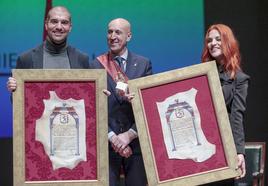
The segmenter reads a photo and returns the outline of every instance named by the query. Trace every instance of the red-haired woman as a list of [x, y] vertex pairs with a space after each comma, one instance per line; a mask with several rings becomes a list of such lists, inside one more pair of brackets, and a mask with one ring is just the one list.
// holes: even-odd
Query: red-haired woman
[[243, 173], [236, 179], [244, 177], [246, 172], [244, 155], [245, 153], [244, 146], [245, 142], [244, 133], [244, 127], [243, 123], [244, 119], [244, 114], [246, 107], [246, 102], [247, 92], [249, 80], [249, 76], [242, 72], [240, 65], [241, 58], [238, 43], [232, 31], [228, 26], [221, 24], [216, 24], [209, 27], [206, 33], [204, 47], [202, 57], [202, 62], [206, 62], [208, 61], [215, 60], [217, 64], [220, 79], [223, 93], [227, 109], [232, 131], [234, 139], [237, 152], [238, 168]]

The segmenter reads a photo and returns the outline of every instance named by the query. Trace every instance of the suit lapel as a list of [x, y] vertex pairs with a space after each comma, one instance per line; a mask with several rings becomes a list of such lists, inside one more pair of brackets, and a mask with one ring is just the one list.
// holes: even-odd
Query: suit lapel
[[70, 66], [71, 70], [72, 69], [78, 68], [78, 62], [76, 52], [74, 52], [74, 49], [72, 47], [68, 46], [67, 49], [67, 54], [69, 58]]
[[129, 50], [126, 66], [126, 72], [125, 72], [128, 78], [131, 79], [132, 79], [134, 74], [135, 74], [137, 63], [136, 58]]
[[32, 56], [33, 62], [33, 69], [42, 69], [43, 67], [43, 45], [40, 45], [40, 46], [36, 48], [37, 49], [33, 52]]

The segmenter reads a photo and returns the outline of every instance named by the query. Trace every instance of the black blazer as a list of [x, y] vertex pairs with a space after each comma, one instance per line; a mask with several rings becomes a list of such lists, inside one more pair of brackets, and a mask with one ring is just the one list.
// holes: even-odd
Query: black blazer
[[[43, 67], [43, 45], [39, 45], [39, 46], [26, 52], [22, 54], [18, 57], [16, 65], [16, 69], [42, 69]], [[73, 69], [87, 69], [89, 66], [89, 59], [88, 55], [85, 54], [70, 46], [68, 46], [67, 49], [67, 54], [69, 58], [70, 64], [70, 68]]]
[[[108, 98], [108, 126], [109, 132], [112, 131], [118, 134], [122, 133], [129, 130], [131, 128], [136, 131], [137, 131], [131, 104], [129, 101], [124, 100], [119, 96], [117, 94], [115, 89], [116, 85], [111, 76], [107, 73], [108, 79], [108, 90], [112, 93]], [[152, 68], [150, 60], [146, 58], [133, 53], [129, 51], [126, 66], [126, 74], [129, 79], [133, 79], [146, 76], [152, 74]], [[138, 138], [135, 138], [130, 144], [131, 149], [132, 147], [133, 153], [141, 151], [139, 145]], [[100, 62], [96, 58], [91, 65], [90, 63], [90, 68], [104, 68]]]
[[224, 71], [220, 65], [218, 68], [219, 76], [225, 101], [229, 118], [230, 123], [233, 135], [236, 148], [238, 154], [245, 154], [244, 146], [245, 144], [244, 123], [243, 125], [244, 119], [244, 115], [246, 108], [246, 103], [247, 91], [250, 77], [241, 71], [238, 71], [235, 77], [235, 79], [231, 79], [229, 73], [225, 72]]

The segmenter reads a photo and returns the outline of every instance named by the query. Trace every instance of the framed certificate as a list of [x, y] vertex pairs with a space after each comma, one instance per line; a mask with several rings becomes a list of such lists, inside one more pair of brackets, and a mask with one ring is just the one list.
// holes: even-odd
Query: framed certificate
[[31, 70], [17, 69], [12, 71], [13, 75], [17, 82], [17, 88], [13, 95], [13, 146], [14, 186], [30, 185], [33, 186], [45, 186], [50, 185], [65, 186], [108, 185], [108, 148], [107, 129], [108, 125], [107, 120], [107, 97], [102, 93], [102, 89], [106, 89], [107, 79], [105, 70]]
[[205, 63], [166, 72], [129, 81], [129, 88], [131, 93], [135, 93], [135, 97], [132, 101], [133, 109], [138, 132], [149, 185], [197, 185], [235, 177], [240, 174], [236, 170], [236, 160], [237, 156], [228, 117], [215, 62]]

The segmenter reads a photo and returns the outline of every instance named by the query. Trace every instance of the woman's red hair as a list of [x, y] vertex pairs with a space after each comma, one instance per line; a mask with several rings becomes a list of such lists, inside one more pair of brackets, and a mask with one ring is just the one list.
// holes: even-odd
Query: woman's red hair
[[240, 54], [238, 41], [236, 39], [231, 29], [227, 26], [223, 24], [214, 24], [209, 27], [206, 33], [204, 44], [204, 47], [202, 55], [202, 62], [205, 62], [210, 61], [215, 59], [210, 55], [207, 44], [208, 42], [208, 35], [210, 31], [214, 29], [218, 31], [221, 37], [221, 45], [223, 56], [223, 66], [225, 71], [230, 73], [231, 78], [234, 79], [235, 76], [237, 72], [240, 68], [241, 57]]

